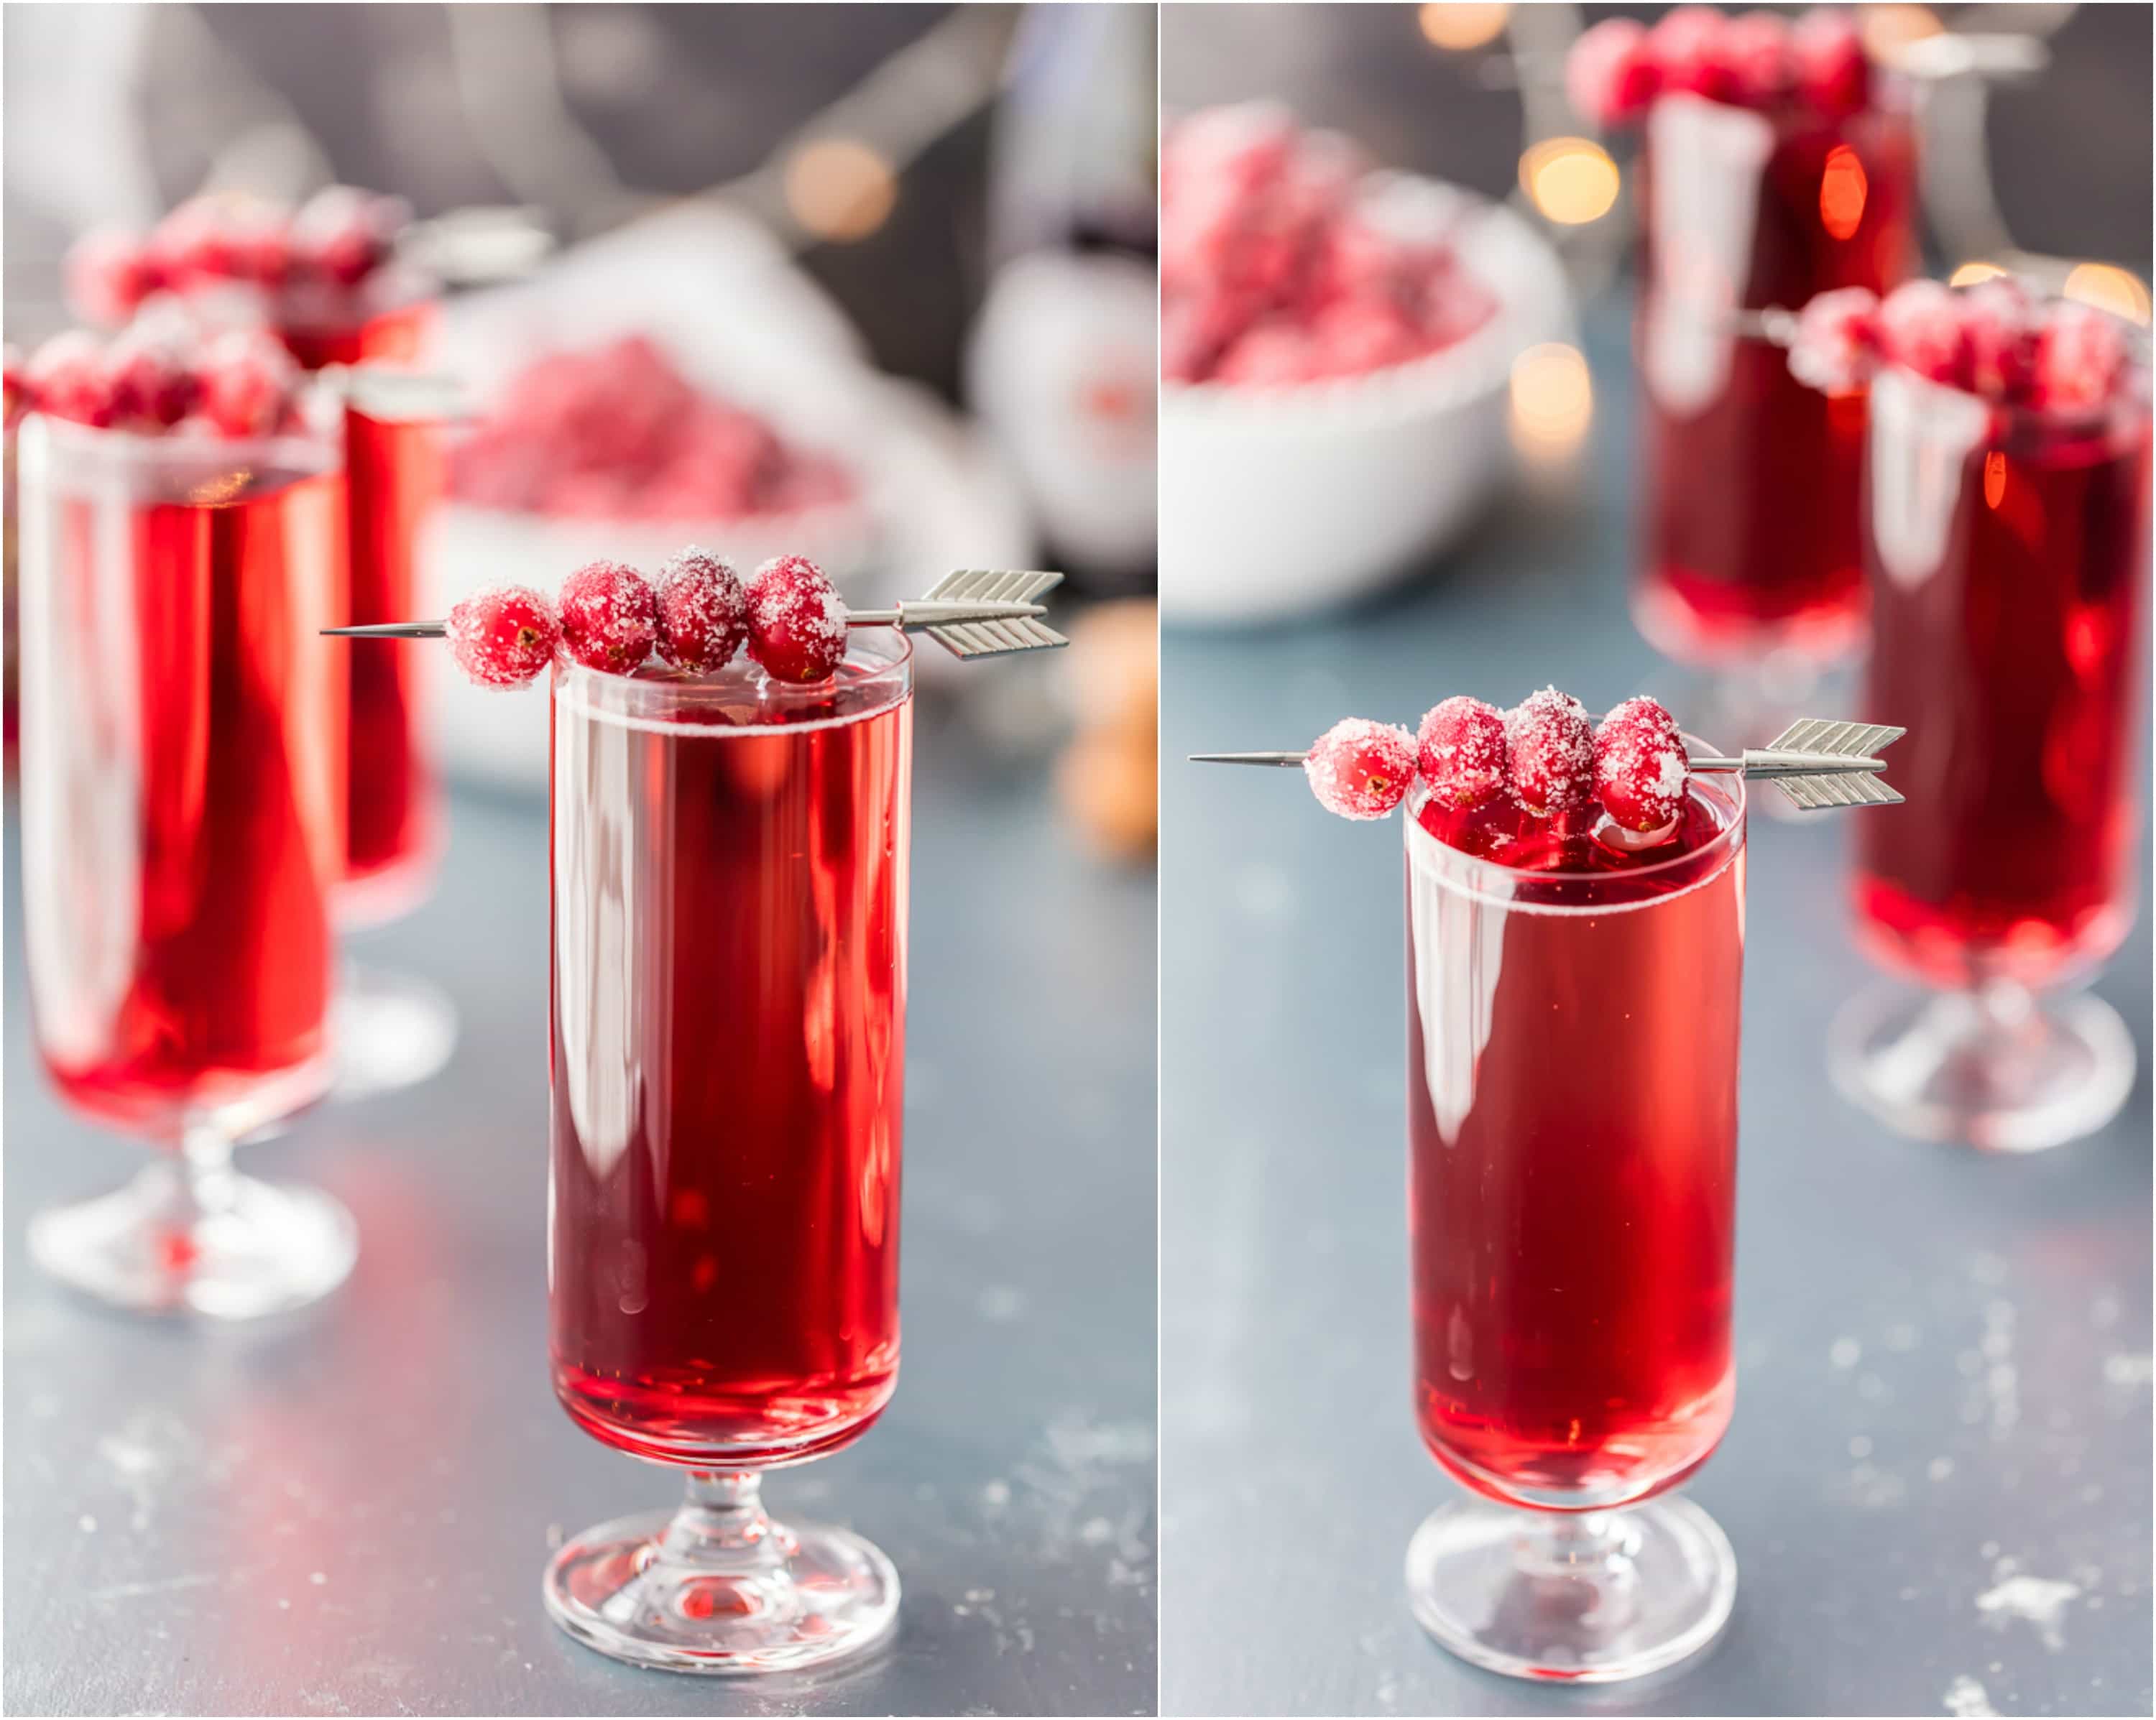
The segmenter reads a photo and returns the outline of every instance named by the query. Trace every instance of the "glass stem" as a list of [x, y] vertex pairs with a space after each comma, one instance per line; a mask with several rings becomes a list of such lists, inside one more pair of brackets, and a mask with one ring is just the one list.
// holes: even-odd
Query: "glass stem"
[[186, 1192], [199, 1215], [212, 1216], [231, 1210], [237, 1197], [238, 1175], [234, 1167], [234, 1144], [228, 1132], [205, 1119], [195, 1119], [183, 1124], [181, 1155], [184, 1169]]
[[661, 1541], [662, 1559], [738, 1575], [782, 1569], [787, 1561], [785, 1538], [767, 1518], [761, 1501], [761, 1474], [752, 1471], [719, 1472], [690, 1470], [687, 1475], [685, 1502], [670, 1523]]

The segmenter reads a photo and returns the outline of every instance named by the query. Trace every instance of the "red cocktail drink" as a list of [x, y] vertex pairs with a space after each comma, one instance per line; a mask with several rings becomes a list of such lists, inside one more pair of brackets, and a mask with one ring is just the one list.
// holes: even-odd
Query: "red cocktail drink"
[[[1853, 896], [1866, 950], [1897, 973], [1954, 995], [1930, 1001], [1911, 1019], [1852, 1024], [1838, 1042], [1837, 1069], [1861, 1096], [1911, 1129], [2005, 1147], [2046, 1145], [2092, 1128], [2124, 1101], [2133, 1075], [2130, 1041], [2095, 1000], [2076, 1000], [2050, 1015], [2027, 994], [2087, 973], [2116, 950], [2132, 918], [2135, 664], [2146, 572], [2150, 431], [2145, 372], [2102, 409], [2072, 417], [2008, 407], [1890, 367], [1873, 381], [1864, 525], [1875, 623], [1867, 704], [1912, 730], [1896, 770], [1908, 805], [1881, 809], [1860, 822]], [[1912, 1056], [1910, 1032], [1932, 1050]]]
[[1692, 1653], [1726, 1618], [1735, 1575], [1726, 1539], [1697, 1507], [1672, 1498], [1626, 1510], [1676, 1485], [1707, 1458], [1728, 1424], [1734, 1393], [1730, 1344], [1745, 837], [1741, 778], [1693, 776], [1676, 834], [1656, 847], [1626, 855], [1588, 833], [1599, 811], [1539, 819], [1507, 797], [1468, 814], [1422, 802], [1407, 825], [1409, 1201], [1418, 1418], [1425, 1444], [1449, 1473], [1485, 1497], [1542, 1516], [1469, 1504], [1441, 1508], [1418, 1533], [1408, 1558], [1417, 1616], [1455, 1651], [1497, 1671], [1563, 1680], [1629, 1677]]
[[1669, 95], [1651, 110], [1644, 164], [1644, 283], [1635, 335], [1645, 412], [1646, 520], [1635, 612], [1656, 648], [1684, 661], [1723, 666], [1789, 649], [1816, 660], [1837, 656], [1861, 634], [1864, 612], [1857, 507], [1865, 424], [1861, 392], [1829, 397], [1794, 380], [1780, 349], [1739, 331], [1738, 313], [1776, 306], [1794, 311], [1822, 290], [1855, 284], [1881, 292], [1902, 279], [1912, 260], [1916, 151], [1907, 115], [1882, 105], [1839, 121], [1796, 107], [1765, 112]]
[[346, 684], [341, 651], [318, 632], [341, 619], [346, 598], [341, 479], [335, 450], [299, 438], [249, 443], [135, 436], [33, 417], [22, 428], [24, 867], [28, 949], [38, 1042], [45, 1065], [70, 1101], [131, 1131], [186, 1149], [191, 1185], [164, 1169], [107, 1200], [39, 1216], [31, 1241], [42, 1262], [77, 1287], [130, 1305], [244, 1315], [308, 1299], [340, 1280], [351, 1262], [350, 1220], [321, 1197], [249, 1183], [229, 1170], [230, 1141], [317, 1098], [331, 1068], [326, 1023], [333, 975], [331, 903], [344, 862]]
[[[439, 791], [422, 733], [421, 664], [413, 653], [377, 646], [352, 652], [347, 879], [339, 895], [340, 917], [349, 923], [373, 924], [400, 917], [424, 895], [440, 839]], [[416, 561], [418, 532], [444, 486], [439, 430], [431, 423], [384, 422], [346, 407], [346, 458], [349, 503], [350, 623], [365, 625], [406, 620], [421, 612]], [[424, 298], [369, 315], [280, 325], [276, 331], [297, 361], [308, 369], [372, 361], [405, 366], [418, 361], [434, 325], [435, 305]]]
[[896, 1610], [896, 1577], [872, 1547], [834, 1529], [773, 1530], [756, 1501], [757, 1472], [833, 1451], [860, 1436], [888, 1401], [896, 1378], [911, 702], [910, 650], [896, 632], [857, 629], [837, 677], [805, 688], [773, 682], [746, 658], [702, 678], [652, 665], [628, 677], [558, 665], [552, 692], [553, 928], [550, 1301], [556, 1392], [581, 1427], [621, 1451], [691, 1470], [690, 1508], [600, 1527], [562, 1549], [548, 1576], [549, 1606], [572, 1635], [620, 1657], [698, 1671], [757, 1671], [810, 1663], [875, 1639]]

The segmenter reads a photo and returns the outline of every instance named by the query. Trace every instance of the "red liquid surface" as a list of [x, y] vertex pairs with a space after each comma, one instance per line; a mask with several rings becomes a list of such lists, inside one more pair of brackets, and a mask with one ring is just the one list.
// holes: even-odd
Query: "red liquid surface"
[[[1640, 583], [1635, 599], [1643, 629], [1663, 652], [1704, 663], [1741, 658], [1782, 646], [1825, 658], [1852, 644], [1864, 625], [1858, 505], [1865, 420], [1861, 392], [1831, 397], [1795, 381], [1781, 349], [1759, 339], [1722, 340], [1718, 363], [1658, 360], [1657, 319], [1688, 330], [1676, 344], [1687, 351], [1733, 308], [1800, 307], [1820, 291], [1855, 284], [1882, 293], [1904, 278], [1913, 254], [1914, 146], [1906, 119], [1874, 112], [1839, 126], [1784, 115], [1762, 166], [1722, 156], [1681, 132], [1682, 165], [1646, 160], [1647, 268], [1638, 322], [1647, 491]], [[1738, 178], [1757, 189], [1748, 248], [1713, 192]]]
[[[1856, 819], [1856, 906], [1866, 947], [1892, 968], [1933, 984], [1958, 987], [1998, 975], [2036, 987], [2102, 960], [2117, 949], [2130, 919], [2134, 663], [2147, 562], [2149, 433], [2145, 404], [2103, 424], [2065, 425], [1994, 413], [1974, 445], [1940, 444], [1927, 425], [1943, 392], [1911, 381], [1906, 389], [1917, 417], [1882, 416], [1874, 428], [1874, 474], [1866, 497], [1866, 554], [1875, 617], [1866, 709], [1911, 731], [1895, 748], [1892, 778], [1907, 801]], [[1910, 457], [1912, 440], [1929, 441], [1938, 488], [1919, 498], [1881, 492], [1877, 463]], [[1922, 554], [1895, 553], [1891, 513], [1916, 515]]]
[[[1736, 814], [1729, 800], [1696, 786], [1676, 839], [1646, 854], [1627, 857], [1510, 808], [1460, 816], [1427, 808], [1409, 846], [1409, 1194], [1418, 1419], [1426, 1445], [1448, 1472], [1478, 1492], [1513, 1502], [1579, 1509], [1632, 1502], [1676, 1483], [1707, 1457], [1727, 1426], [1734, 1398], [1730, 1349], [1743, 885], [1743, 838], [1722, 835]], [[1451, 847], [1506, 856], [1506, 869], [1473, 866]]]
[[73, 1103], [145, 1133], [171, 1136], [187, 1113], [244, 1105], [274, 1086], [304, 1099], [327, 1080], [325, 1016], [333, 978], [329, 896], [341, 871], [344, 846], [346, 687], [342, 655], [317, 633], [345, 605], [341, 479], [256, 470], [135, 499], [60, 493], [46, 501], [58, 564], [46, 586], [49, 686], [30, 661], [28, 776], [44, 772], [31, 842], [52, 857], [32, 862], [33, 986], [40, 1048], [51, 1075]]
[[[406, 645], [358, 642], [352, 645], [347, 878], [338, 902], [342, 918], [364, 923], [392, 919], [411, 909], [425, 890], [440, 837], [440, 791], [424, 740], [421, 658]], [[385, 423], [348, 409], [346, 427], [352, 624], [409, 620], [419, 615], [415, 550], [419, 529], [444, 488], [443, 457], [435, 426]], [[420, 301], [352, 325], [321, 329], [282, 328], [279, 335], [305, 368], [368, 361], [407, 364], [417, 361], [435, 314], [432, 301]]]
[[[554, 901], [551, 1301], [555, 1390], [572, 1416], [596, 1437], [639, 1456], [691, 1464], [771, 1465], [814, 1456], [858, 1438], [890, 1398], [899, 1361], [898, 1275], [911, 704], [886, 675], [869, 681], [850, 662], [825, 704], [827, 726], [757, 733], [710, 707], [699, 720], [639, 728], [591, 715], [565, 678], [553, 699]], [[738, 663], [718, 680], [747, 684], [761, 674]]]

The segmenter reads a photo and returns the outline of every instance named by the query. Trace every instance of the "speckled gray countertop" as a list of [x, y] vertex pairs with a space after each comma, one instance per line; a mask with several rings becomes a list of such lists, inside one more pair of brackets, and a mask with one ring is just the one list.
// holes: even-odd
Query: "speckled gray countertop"
[[[1823, 1074], [1822, 1035], [1836, 1006], [1872, 979], [1844, 925], [1842, 826], [1755, 820], [1750, 850], [1738, 1238], [1738, 1405], [1729, 1436], [1690, 1489], [1729, 1533], [1742, 1573], [1732, 1625], [1709, 1654], [1655, 1684], [1566, 1693], [1474, 1672], [1425, 1639], [1407, 1612], [1401, 1560], [1414, 1525], [1453, 1490], [1421, 1448], [1412, 1416], [1404, 1211], [1404, 965], [1399, 832], [1326, 817], [1291, 776], [1168, 764], [1163, 773], [1163, 1706], [1168, 1713], [2147, 1714], [2150, 1710], [2150, 946], [2146, 915], [2095, 988], [2124, 1012], [2143, 1062], [2128, 1113], [2095, 1139], [2019, 1161], [1896, 1140], [1834, 1095]], [[1685, 697], [1635, 634], [1624, 608], [1632, 469], [1622, 306], [1604, 305], [1589, 321], [1598, 419], [1578, 492], [1522, 499], [1486, 524], [1440, 580], [1322, 627], [1229, 636], [1170, 632], [1163, 642], [1163, 752], [1299, 745], [1345, 713], [1409, 721], [1449, 691], [1510, 700], [1552, 681], [1599, 707], [1640, 689]]]
[[879, 1661], [816, 1684], [727, 1685], [623, 1667], [567, 1641], [543, 1615], [537, 1588], [552, 1538], [608, 1518], [678, 1499], [677, 1477], [613, 1454], [578, 1433], [551, 1400], [545, 1343], [547, 878], [543, 806], [464, 797], [440, 889], [410, 920], [367, 939], [364, 955], [430, 974], [458, 1002], [465, 1037], [452, 1069], [425, 1088], [304, 1119], [286, 1139], [245, 1150], [244, 1164], [330, 1188], [358, 1215], [363, 1246], [355, 1277], [326, 1306], [257, 1328], [180, 1328], [106, 1313], [44, 1282], [21, 1244], [37, 1206], [112, 1185], [142, 1163], [142, 1149], [61, 1110], [30, 1049], [11, 863], [6, 1002], [5, 1707], [36, 1713], [1103, 1713], [1151, 1712], [1154, 1691], [1154, 920], [1150, 880], [1082, 859], [1032, 777], [1010, 781], [973, 763], [958, 738], [925, 724], [916, 749], [901, 1382], [891, 1409], [855, 1448], [771, 1481], [772, 1509], [855, 1526], [892, 1555], [905, 1585], [900, 1634]]

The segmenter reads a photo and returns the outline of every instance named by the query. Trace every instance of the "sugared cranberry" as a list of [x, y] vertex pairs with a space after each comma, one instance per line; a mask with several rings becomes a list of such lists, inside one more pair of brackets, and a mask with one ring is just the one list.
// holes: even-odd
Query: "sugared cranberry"
[[1727, 24], [1717, 12], [1706, 6], [1681, 6], [1666, 13], [1649, 32], [1648, 49], [1657, 67], [1660, 87], [1663, 93], [1688, 93], [1721, 103], [1734, 100], [1738, 93], [1737, 81], [1726, 56], [1725, 40]]
[[829, 580], [814, 563], [799, 555], [783, 555], [762, 564], [747, 586], [749, 654], [776, 680], [807, 684], [830, 677], [844, 657], [847, 643], [846, 608]]
[[490, 688], [510, 688], [525, 684], [550, 664], [562, 631], [553, 609], [541, 594], [526, 586], [499, 583], [461, 599], [449, 612], [445, 627], [455, 663], [475, 683]]
[[1670, 824], [1681, 807], [1689, 772], [1687, 755], [1675, 719], [1656, 700], [1642, 696], [1626, 700], [1608, 713], [1596, 731], [1594, 742], [1594, 791], [1607, 813], [1621, 827], [1636, 833], [1657, 831]]
[[1509, 763], [1504, 716], [1491, 705], [1466, 696], [1452, 696], [1440, 702], [1424, 716], [1417, 735], [1417, 767], [1433, 799], [1455, 811], [1469, 811], [1495, 798], [1506, 787]]
[[1799, 314], [1788, 360], [1790, 373], [1805, 385], [1826, 392], [1854, 388], [1865, 379], [1879, 349], [1878, 300], [1868, 289], [1850, 286], [1817, 294]]
[[1767, 107], [1779, 100], [1789, 87], [1792, 79], [1788, 25], [1774, 13], [1752, 11], [1726, 22], [1719, 48], [1738, 100], [1751, 107]]
[[69, 248], [64, 267], [66, 296], [71, 307], [86, 321], [110, 328], [126, 324], [142, 301], [160, 284], [141, 237], [124, 229], [107, 228], [86, 232]]
[[100, 342], [85, 330], [69, 330], [46, 341], [32, 356], [23, 373], [37, 409], [50, 416], [100, 428], [117, 421], [119, 409]]
[[2126, 345], [2120, 323], [2108, 314], [2075, 301], [2061, 301], [2047, 308], [2038, 336], [2035, 356], [2035, 385], [2039, 402], [2046, 410], [2064, 413], [2085, 412], [2102, 407], [2118, 385], [2127, 363]]
[[2034, 307], [2025, 291], [2010, 275], [1989, 279], [1960, 294], [1958, 308], [1968, 346], [1970, 384], [1978, 393], [2004, 402], [2015, 402], [2025, 398], [2035, 378], [2039, 329]]
[[1565, 63], [1565, 86], [1573, 106], [1584, 120], [1605, 131], [1633, 122], [1645, 112], [1658, 91], [1659, 76], [1645, 25], [1628, 18], [1612, 18], [1589, 28], [1573, 44]]
[[273, 433], [284, 420], [299, 382], [299, 370], [284, 346], [266, 330], [234, 328], [218, 335], [204, 351], [199, 371], [201, 410], [225, 437], [234, 438], [258, 438]]
[[1338, 816], [1353, 820], [1373, 820], [1385, 817], [1401, 802], [1412, 782], [1415, 769], [1415, 744], [1404, 728], [1352, 717], [1337, 723], [1314, 743], [1303, 763], [1307, 780], [1320, 805]]
[[138, 325], [121, 333], [105, 351], [104, 359], [108, 382], [113, 395], [116, 422], [152, 431], [171, 427], [189, 414], [201, 395], [201, 385], [185, 338]]
[[295, 260], [303, 267], [346, 287], [355, 286], [390, 256], [397, 233], [410, 220], [411, 208], [403, 200], [344, 186], [331, 186], [316, 193], [297, 212], [291, 224], [291, 244]]
[[1863, 110], [1870, 97], [1870, 69], [1856, 25], [1848, 14], [1831, 9], [1815, 9], [1800, 17], [1789, 32], [1788, 54], [1798, 97], [1804, 104], [1829, 120], [1845, 118]]
[[563, 645], [572, 657], [588, 668], [627, 674], [639, 668], [651, 654], [658, 636], [658, 607], [652, 587], [639, 571], [624, 564], [599, 561], [577, 570], [562, 584], [558, 605]]
[[1887, 357], [1928, 379], [1953, 387], [1969, 386], [1970, 357], [1968, 338], [1953, 293], [1938, 281], [1919, 279], [1905, 282], [1887, 295], [1879, 310], [1880, 340]]
[[1538, 815], [1567, 812], [1587, 804], [1594, 787], [1594, 751], [1592, 726], [1584, 706], [1578, 700], [1550, 687], [1531, 695], [1507, 715], [1510, 781], [1520, 801]]
[[182, 289], [221, 279], [274, 284], [283, 279], [289, 260], [289, 236], [283, 212], [264, 200], [243, 193], [212, 193], [192, 198], [169, 212], [151, 233], [146, 248], [148, 260], [162, 284]]
[[701, 549], [685, 547], [662, 567], [656, 589], [659, 654], [675, 667], [695, 673], [714, 673], [731, 661], [747, 636], [747, 597], [742, 581], [729, 564]]

